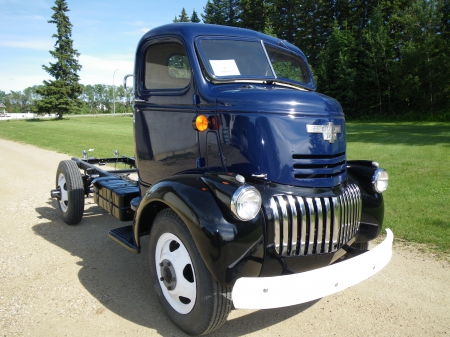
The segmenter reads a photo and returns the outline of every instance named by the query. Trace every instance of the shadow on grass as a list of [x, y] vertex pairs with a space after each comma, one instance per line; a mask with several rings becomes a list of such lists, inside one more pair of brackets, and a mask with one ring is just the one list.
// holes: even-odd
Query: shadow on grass
[[442, 144], [447, 147], [450, 147], [450, 123], [435, 123], [431, 124], [417, 123], [403, 123], [399, 124], [391, 123], [349, 123], [346, 125], [347, 141], [352, 142], [368, 143], [391, 144], [401, 144], [421, 146]]
[[69, 120], [66, 118], [59, 119], [58, 117], [54, 117], [52, 118], [39, 118], [25, 119], [23, 120], [29, 123], [40, 122], [45, 122], [60, 121]]
[[[81, 268], [78, 272], [78, 278], [83, 287], [106, 308], [124, 319], [145, 327], [156, 330], [161, 336], [186, 336], [167, 318], [149, 281], [150, 276], [148, 262], [148, 237], [143, 237], [141, 254], [133, 254], [109, 238], [107, 234], [112, 229], [130, 224], [118, 221], [88, 199], [82, 221], [76, 226], [66, 225], [60, 218], [56, 210], [56, 201], [49, 199], [48, 206], [36, 208], [40, 218], [47, 221], [32, 226], [34, 233], [71, 254], [80, 257], [81, 261], [77, 263]], [[279, 309], [252, 311], [245, 315], [228, 320], [225, 325], [208, 336], [243, 336], [264, 329], [277, 324], [306, 310], [318, 301], [314, 301], [303, 304]]]

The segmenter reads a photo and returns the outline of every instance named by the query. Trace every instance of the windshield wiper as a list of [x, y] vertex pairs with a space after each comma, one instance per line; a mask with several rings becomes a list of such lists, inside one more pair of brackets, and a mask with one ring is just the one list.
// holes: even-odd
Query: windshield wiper
[[275, 79], [277, 80], [269, 80], [265, 81], [266, 84], [273, 85], [279, 85], [287, 87], [304, 91], [309, 91], [312, 90], [307, 87], [299, 84], [294, 84], [290, 82], [279, 79]]

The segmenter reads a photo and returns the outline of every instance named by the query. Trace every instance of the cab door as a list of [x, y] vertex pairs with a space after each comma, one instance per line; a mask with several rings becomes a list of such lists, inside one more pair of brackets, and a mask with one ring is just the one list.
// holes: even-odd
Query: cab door
[[197, 171], [197, 158], [199, 158], [198, 135], [191, 125], [196, 115], [195, 94], [195, 84], [191, 69], [191, 64], [184, 45], [179, 39], [169, 37], [164, 39], [154, 39], [142, 44], [138, 54], [141, 58], [137, 58], [136, 73], [136, 95], [134, 116], [135, 156], [141, 184], [144, 189], [164, 178], [180, 172]]

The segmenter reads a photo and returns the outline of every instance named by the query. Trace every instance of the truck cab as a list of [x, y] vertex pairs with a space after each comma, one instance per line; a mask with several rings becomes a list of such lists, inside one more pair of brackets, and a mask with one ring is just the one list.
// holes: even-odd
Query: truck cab
[[[392, 252], [392, 232], [387, 229], [387, 238], [379, 245], [368, 252], [368, 242], [378, 237], [383, 226], [384, 204], [382, 192], [388, 187], [387, 172], [375, 162], [366, 160], [348, 161], [346, 151], [345, 117], [339, 102], [315, 91], [316, 85], [305, 56], [300, 49], [284, 40], [246, 29], [194, 23], [176, 23], [152, 29], [141, 38], [137, 47], [133, 77], [135, 157], [126, 159], [136, 167], [138, 180], [127, 188], [131, 191], [127, 216], [122, 220], [132, 220], [132, 224], [113, 231], [109, 236], [133, 252], [139, 253], [143, 237], [149, 234], [149, 258], [152, 284], [166, 313], [187, 334], [196, 335], [212, 332], [224, 323], [232, 307], [258, 309], [282, 307], [311, 301], [344, 289], [375, 274], [389, 262]], [[113, 213], [113, 204], [101, 201], [116, 189], [88, 170], [82, 160], [77, 160], [77, 167], [84, 170], [83, 186], [85, 193], [91, 187], [100, 205]]]

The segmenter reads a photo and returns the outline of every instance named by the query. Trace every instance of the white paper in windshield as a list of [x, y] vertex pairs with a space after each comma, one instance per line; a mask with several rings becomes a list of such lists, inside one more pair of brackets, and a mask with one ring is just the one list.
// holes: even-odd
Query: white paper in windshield
[[214, 74], [217, 76], [229, 76], [240, 75], [239, 69], [238, 68], [234, 59], [230, 59], [232, 60], [211, 60], [209, 61], [213, 70]]

